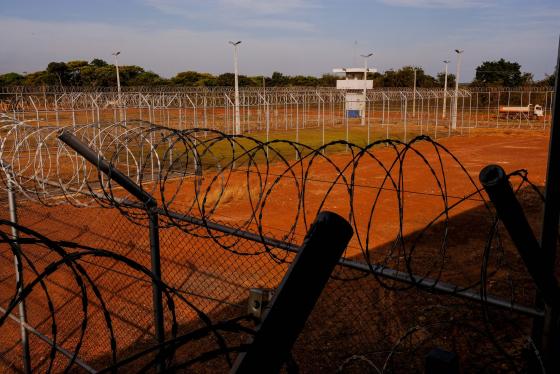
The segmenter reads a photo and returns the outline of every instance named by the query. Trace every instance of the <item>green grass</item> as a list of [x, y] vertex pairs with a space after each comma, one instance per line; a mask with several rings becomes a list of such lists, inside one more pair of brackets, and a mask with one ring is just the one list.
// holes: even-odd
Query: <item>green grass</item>
[[[237, 165], [245, 164], [251, 160], [258, 163], [263, 162], [267, 159], [271, 162], [279, 161], [283, 158], [287, 160], [295, 160], [298, 155], [297, 148], [302, 156], [331, 142], [344, 140], [348, 137], [349, 142], [362, 147], [368, 145], [368, 129], [359, 125], [352, 124], [347, 134], [345, 127], [331, 128], [325, 128], [324, 143], [322, 130], [320, 127], [300, 129], [296, 144], [296, 130], [282, 131], [270, 131], [267, 138], [270, 143], [267, 157], [267, 147], [261, 147], [258, 142], [267, 142], [266, 132], [256, 132], [250, 133], [231, 141], [227, 138], [215, 138], [210, 132], [207, 138], [200, 137], [200, 142], [196, 147], [204, 169], [215, 168], [218, 163], [223, 167], [232, 161], [232, 157], [235, 153]], [[185, 154], [185, 147], [181, 142], [174, 145], [174, 159], [182, 155], [176, 165], [184, 165], [189, 157], [192, 161], [192, 152]], [[370, 126], [370, 134], [369, 139], [370, 143], [380, 140], [386, 139], [386, 128], [379, 126]], [[346, 145], [342, 143], [330, 145], [325, 149], [325, 154], [332, 154], [343, 153], [348, 150]], [[402, 129], [396, 130], [396, 126], [390, 128], [390, 139], [404, 140], [404, 133]], [[407, 130], [407, 139], [409, 140], [420, 134], [420, 130], [416, 128]], [[161, 160], [166, 150], [163, 143], [157, 150]], [[245, 154], [248, 150], [250, 155]]]

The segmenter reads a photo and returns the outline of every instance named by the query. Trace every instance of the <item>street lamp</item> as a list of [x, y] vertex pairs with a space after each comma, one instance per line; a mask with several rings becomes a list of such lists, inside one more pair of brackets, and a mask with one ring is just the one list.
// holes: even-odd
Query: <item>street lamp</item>
[[452, 129], [456, 129], [457, 123], [457, 114], [458, 96], [458, 92], [460, 75], [461, 59], [461, 55], [464, 51], [465, 50], [454, 49], [457, 54], [457, 66], [455, 87], [454, 102], [454, 107], [452, 115]]
[[361, 126], [365, 126], [365, 118], [367, 106], [367, 93], [366, 95], [367, 89], [367, 74], [368, 70], [367, 63], [367, 59], [373, 55], [373, 53], [370, 53], [366, 55], [359, 55], [364, 58], [364, 78], [363, 99], [363, 106], [364, 104], [361, 120]]
[[120, 55], [121, 52], [119, 51], [116, 52], [111, 54], [114, 56], [115, 56], [115, 62], [116, 70], [117, 82], [118, 100], [120, 106], [121, 95], [120, 78], [119, 72], [118, 57], [116, 56]]
[[413, 118], [416, 118], [415, 112], [416, 94], [416, 81], [417, 81], [416, 77], [417, 71], [417, 67], [415, 67], [413, 68], [414, 74], [413, 91]]
[[235, 134], [239, 135], [241, 132], [240, 116], [239, 107], [239, 97], [238, 74], [238, 45], [242, 42], [240, 41], [234, 42], [230, 41], [229, 42], [234, 48], [234, 65], [235, 87]]
[[446, 117], [446, 104], [447, 90], [448, 70], [448, 63], [451, 61], [447, 60], [444, 60], [445, 68], [444, 88], [443, 108], [443, 113], [442, 118], [445, 119]]

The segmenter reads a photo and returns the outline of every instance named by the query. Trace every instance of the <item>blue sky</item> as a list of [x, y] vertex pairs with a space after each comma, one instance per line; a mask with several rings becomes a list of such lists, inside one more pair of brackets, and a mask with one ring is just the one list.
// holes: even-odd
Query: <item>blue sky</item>
[[520, 62], [523, 71], [533, 72], [538, 80], [552, 72], [555, 64], [560, 30], [560, 0], [325, 0], [98, 0], [94, 1], [64, 0], [0, 0], [0, 73], [42, 70], [50, 61], [101, 58], [111, 61], [111, 51], [121, 50], [120, 63], [137, 64], [167, 77], [186, 70], [220, 73], [232, 70], [232, 52], [228, 40], [243, 40], [240, 49], [240, 73], [249, 75], [270, 74], [275, 70], [290, 74], [320, 75], [334, 68], [353, 65], [356, 53], [374, 52], [371, 64], [382, 71], [407, 65], [421, 66], [432, 75], [442, 70], [444, 58], [452, 61], [450, 69], [454, 71], [455, 57], [452, 51], [456, 48], [464, 49], [462, 81], [471, 81], [475, 69], [482, 61], [503, 58]]

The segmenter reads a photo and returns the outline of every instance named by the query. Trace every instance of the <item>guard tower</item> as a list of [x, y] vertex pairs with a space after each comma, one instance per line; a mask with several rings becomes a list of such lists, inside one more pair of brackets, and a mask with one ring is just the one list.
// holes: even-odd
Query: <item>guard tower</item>
[[[344, 74], [345, 79], [337, 80], [337, 84], [336, 88], [342, 90], [346, 90], [345, 101], [345, 109], [347, 117], [352, 118], [364, 118], [366, 106], [365, 104], [366, 100], [365, 93], [367, 89], [373, 89], [373, 80], [364, 80], [365, 77], [366, 67], [361, 68], [337, 68], [333, 69], [333, 73]], [[367, 68], [368, 73], [373, 73], [377, 72], [377, 69], [371, 68]]]

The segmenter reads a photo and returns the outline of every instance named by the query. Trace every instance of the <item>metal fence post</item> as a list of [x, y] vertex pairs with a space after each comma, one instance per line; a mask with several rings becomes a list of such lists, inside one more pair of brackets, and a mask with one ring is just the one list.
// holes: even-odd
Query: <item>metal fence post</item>
[[353, 234], [352, 226], [343, 217], [331, 212], [320, 212], [306, 236], [305, 240], [296, 257], [282, 281], [271, 303], [270, 309], [266, 312], [261, 324], [257, 328], [253, 341], [246, 352], [240, 353], [230, 373], [277, 373], [288, 359], [292, 348], [314, 306]]
[[[544, 210], [540, 244], [546, 263], [545, 272], [554, 274], [555, 270], [559, 219], [560, 215], [560, 76], [560, 37], [559, 39], [556, 69], [556, 75], [553, 101], [551, 97], [552, 107], [552, 112], [546, 182], [544, 194], [545, 198]], [[560, 308], [551, 308], [547, 305], [545, 309], [545, 317], [541, 326], [535, 326], [542, 331], [542, 337], [537, 335], [536, 338], [540, 338], [541, 349], [545, 354], [545, 365], [548, 361], [547, 369], [551, 372], [560, 372], [560, 358], [558, 354], [560, 350]]]
[[[546, 305], [544, 323], [536, 320], [535, 323], [542, 332], [542, 339], [538, 334], [540, 341], [535, 342], [542, 352], [543, 361], [548, 372], [555, 373], [560, 369], [560, 358], [557, 353], [560, 348], [560, 321], [559, 317], [560, 303], [560, 288], [554, 273], [553, 265], [549, 263], [551, 257], [550, 253], [545, 252], [537, 240], [516, 197], [505, 172], [499, 165], [488, 165], [480, 173], [480, 180], [496, 209], [498, 216], [503, 223], [516, 247]], [[558, 216], [556, 215], [556, 227], [558, 224]], [[555, 240], [552, 244], [555, 250], [556, 244]]]
[[[157, 206], [154, 202], [153, 206], [148, 206], [147, 210], [149, 221], [149, 232], [151, 261], [151, 271], [156, 279], [161, 280], [161, 262], [160, 253], [159, 230], [159, 219]], [[161, 286], [153, 281], [152, 288], [154, 313], [155, 331], [158, 343], [163, 343], [165, 339], [163, 306]], [[158, 363], [157, 371], [162, 371], [161, 363]]]
[[[105, 159], [90, 148], [71, 133], [64, 131], [59, 135], [59, 139], [65, 143], [84, 158], [117, 183], [136, 198], [142, 202], [148, 215], [149, 227], [149, 233], [151, 256], [151, 271], [156, 280], [152, 282], [155, 333], [158, 343], [163, 343], [165, 335], [162, 296], [162, 292], [159, 282], [161, 278], [158, 211], [156, 200], [127, 176], [111, 165]], [[156, 370], [159, 372], [163, 370], [163, 363], [158, 360]]]
[[[25, 326], [26, 322], [26, 314], [25, 301], [21, 300], [18, 306], [20, 329], [21, 334], [22, 352], [23, 368], [25, 373], [31, 373], [30, 351], [27, 330]], [[17, 205], [15, 193], [15, 185], [13, 179], [13, 175], [10, 167], [2, 162], [2, 166], [6, 173], [8, 198], [10, 221], [15, 224], [18, 224], [17, 213]], [[20, 256], [14, 254], [14, 261], [16, 281], [18, 285], [18, 294], [23, 290], [23, 264], [20, 263]], [[12, 235], [14, 243], [18, 250], [20, 249], [19, 238], [19, 233], [16, 227], [12, 226]]]

